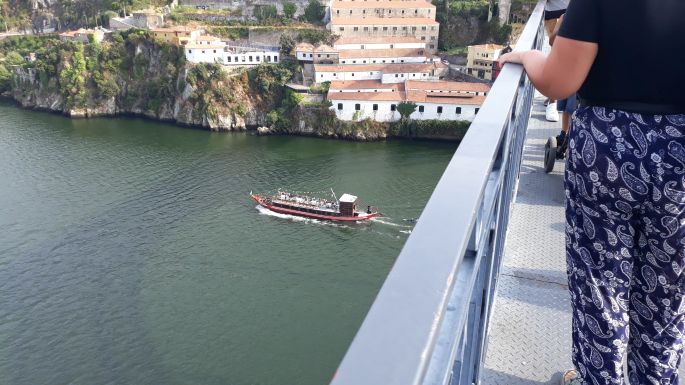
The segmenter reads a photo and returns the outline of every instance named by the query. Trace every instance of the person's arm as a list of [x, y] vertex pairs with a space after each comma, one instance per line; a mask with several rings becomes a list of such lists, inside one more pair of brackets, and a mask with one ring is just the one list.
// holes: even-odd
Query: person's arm
[[500, 65], [507, 63], [518, 63], [523, 65], [533, 85], [544, 95], [553, 99], [563, 99], [578, 91], [586, 78], [596, 57], [598, 49], [598, 44], [594, 43], [574, 40], [558, 36], [549, 56], [539, 51], [515, 51], [504, 55], [499, 58]]

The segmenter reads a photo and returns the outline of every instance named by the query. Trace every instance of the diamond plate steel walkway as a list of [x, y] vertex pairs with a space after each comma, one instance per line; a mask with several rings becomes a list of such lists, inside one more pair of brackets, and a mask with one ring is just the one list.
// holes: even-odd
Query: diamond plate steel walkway
[[[544, 115], [543, 97], [537, 97], [529, 123], [522, 163], [517, 197], [513, 206], [506, 243], [503, 263], [493, 310], [487, 354], [481, 384], [486, 385], [526, 385], [559, 384], [561, 372], [572, 367], [570, 358], [571, 342], [571, 319], [564, 253], [564, 217], [563, 162], [557, 162], [552, 173], [546, 175], [542, 168], [545, 143], [548, 137], [558, 134], [560, 123], [546, 122]], [[680, 374], [685, 379], [685, 366], [681, 365]]]

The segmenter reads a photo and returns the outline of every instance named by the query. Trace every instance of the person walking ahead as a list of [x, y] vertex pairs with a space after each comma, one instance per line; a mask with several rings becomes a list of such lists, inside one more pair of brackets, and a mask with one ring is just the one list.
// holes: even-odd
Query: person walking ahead
[[565, 178], [566, 194], [566, 257], [572, 308], [572, 358], [575, 369], [567, 372], [562, 380], [564, 384], [600, 385], [623, 385], [623, 357], [628, 359], [628, 380], [631, 385], [676, 385], [683, 349], [685, 326], [685, 75], [679, 65], [685, 62], [685, 0], [571, 0], [558, 36], [548, 57], [537, 51], [513, 52], [502, 57], [501, 62], [522, 63], [534, 85], [544, 94], [552, 98], [564, 98], [579, 90], [581, 106], [574, 114], [570, 138]]

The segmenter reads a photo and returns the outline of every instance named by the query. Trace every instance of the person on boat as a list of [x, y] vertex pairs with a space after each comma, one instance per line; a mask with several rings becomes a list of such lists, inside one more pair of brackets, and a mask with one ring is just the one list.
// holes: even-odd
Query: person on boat
[[628, 380], [631, 385], [676, 385], [683, 351], [685, 319], [685, 73], [680, 69], [664, 67], [664, 53], [668, 53], [667, 63], [685, 63], [685, 0], [571, 0], [558, 35], [548, 56], [538, 51], [516, 51], [502, 56], [499, 62], [522, 63], [530, 79], [539, 91], [553, 99], [560, 99], [579, 91], [580, 107], [573, 115], [565, 177], [566, 195], [566, 255], [572, 310], [572, 360], [575, 368], [563, 374], [562, 383], [582, 385], [623, 385], [623, 357], [628, 361]]

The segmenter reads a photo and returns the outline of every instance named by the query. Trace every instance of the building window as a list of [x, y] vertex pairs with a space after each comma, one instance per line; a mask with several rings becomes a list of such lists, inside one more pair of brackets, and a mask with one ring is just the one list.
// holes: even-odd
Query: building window
[[404, 14], [405, 12], [405, 10], [402, 10], [401, 13]]
[[373, 27], [374, 32], [375, 31], [378, 31], [378, 27]]
[[250, 62], [253, 61], [253, 57], [251, 56], [249, 56], [249, 60]]
[[356, 103], [358, 104], [355, 104], [355, 109], [356, 111], [360, 111], [360, 104]]
[[433, 49], [435, 48], [435, 45], [434, 44], [430, 44], [430, 48]]
[[350, 75], [353, 77], [355, 76], [354, 72]]
[[216, 54], [216, 50], [212, 50], [214, 51], [212, 52]]
[[317, 57], [321, 57], [321, 54], [317, 54]]
[[421, 113], [425, 112], [424, 111], [424, 106], [422, 105], [420, 106], [418, 106], [418, 111]]
[[404, 60], [402, 59], [399, 61], [402, 63], [404, 63]]
[[425, 31], [426, 31], [427, 27], [426, 29], [426, 26], [422, 26], [422, 30]]
[[339, 29], [340, 31], [344, 31], [344, 27], [340, 27]]
[[373, 104], [372, 107], [373, 111], [377, 111], [378, 109], [378, 104]]
[[397, 74], [395, 74], [396, 79], [398, 77], [400, 76]]
[[337, 109], [340, 110], [344, 109], [343, 108], [343, 104], [342, 103], [338, 103], [337, 105]]
[[203, 50], [200, 52], [203, 54], [206, 52]]
[[333, 73], [333, 76], [337, 76], [337, 74], [335, 73]]
[[358, 31], [360, 29], [357, 27], [353, 27], [354, 32], [355, 31]]
[[226, 60], [228, 61], [226, 62], [232, 62], [232, 57], [230, 56], [228, 56]]
[[396, 31], [397, 29], [397, 27], [393, 27], [393, 31]]
[[188, 52], [190, 54], [192, 54], [192, 49], [189, 49]]
[[442, 106], [438, 106], [437, 109], [437, 113], [440, 114], [443, 112], [443, 108]]
[[355, 64], [356, 64], [356, 60], [353, 60], [352, 63]]
[[421, 40], [424, 41], [425, 41], [425, 36], [421, 36]]
[[475, 108], [475, 114], [477, 114], [478, 113], [480, 108]]
[[395, 104], [391, 104], [390, 108], [392, 112], [393, 111], [396, 111], [396, 106]]
[[367, 27], [362, 28], [365, 30], [363, 31], [367, 31], [370, 29]]
[[402, 30], [406, 31], [407, 29], [407, 27], [405, 26], [401, 28], [403, 29]]
[[373, 75], [373, 72], [368, 73], [371, 75]]
[[458, 114], [458, 115], [462, 113], [462, 108], [460, 107], [456, 107], [456, 111], [455, 109], [456, 114]]
[[256, 58], [255, 58], [258, 63], [260, 60], [260, 56], [256, 56]]
[[330, 58], [330, 54], [326, 54], [326, 57], [329, 58]]
[[417, 29], [417, 27], [416, 26], [412, 26], [412, 31], [416, 31]]

